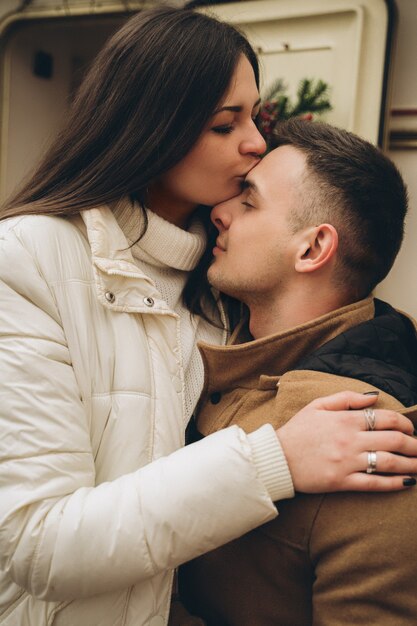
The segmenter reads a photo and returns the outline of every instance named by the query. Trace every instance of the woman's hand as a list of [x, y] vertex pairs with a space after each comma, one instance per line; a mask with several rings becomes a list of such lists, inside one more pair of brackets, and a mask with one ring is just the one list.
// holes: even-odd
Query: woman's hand
[[[376, 402], [378, 396], [366, 395], [354, 392], [342, 392], [313, 401], [300, 411], [282, 427], [276, 431], [285, 453], [292, 476], [295, 490], [310, 493], [342, 491], [393, 491], [407, 488], [407, 482], [413, 484], [414, 480], [409, 476], [417, 473], [417, 438], [413, 437], [414, 427], [409, 419], [393, 411], [379, 409], [375, 409], [375, 430], [368, 431], [363, 409], [372, 405]], [[376, 451], [376, 473], [366, 473], [369, 462], [368, 451]], [[389, 476], [377, 474], [381, 472], [390, 474]]]

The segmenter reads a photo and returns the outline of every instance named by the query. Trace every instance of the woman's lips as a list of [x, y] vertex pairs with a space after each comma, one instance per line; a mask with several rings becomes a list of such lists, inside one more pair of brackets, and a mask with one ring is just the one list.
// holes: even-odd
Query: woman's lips
[[251, 167], [250, 167], [246, 170], [244, 174], [237, 175], [237, 178], [241, 179], [245, 179], [247, 175], [261, 160], [262, 159], [258, 158], [252, 163]]

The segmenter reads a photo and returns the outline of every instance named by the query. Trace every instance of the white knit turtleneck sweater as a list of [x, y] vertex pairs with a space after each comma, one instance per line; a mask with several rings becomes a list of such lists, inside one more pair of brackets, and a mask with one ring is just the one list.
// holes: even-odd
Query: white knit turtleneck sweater
[[[140, 238], [144, 225], [143, 212], [129, 201], [125, 199], [111, 207], [116, 219], [130, 245], [134, 244], [131, 249], [133, 256], [144, 273], [153, 280], [158, 290], [171, 309], [179, 315], [182, 354], [183, 358], [185, 393], [185, 406], [188, 420], [191, 416], [201, 393], [204, 380], [204, 369], [202, 360], [196, 344], [200, 341], [216, 344], [225, 343], [226, 333], [219, 318], [216, 325], [211, 324], [198, 316], [192, 316], [182, 301], [182, 294], [189, 272], [196, 267], [206, 245], [206, 235], [203, 225], [197, 220], [193, 220], [187, 232], [168, 222], [151, 211], [147, 209], [148, 223], [146, 232]], [[294, 496], [291, 477], [283, 451], [270, 425], [266, 425], [248, 436], [257, 470], [273, 501]]]
[[[147, 209], [148, 225], [146, 232], [131, 249], [133, 256], [144, 273], [153, 280], [162, 297], [173, 311], [178, 314], [180, 321], [181, 346], [184, 368], [185, 396], [185, 404], [188, 420], [192, 414], [202, 389], [204, 374], [203, 364], [196, 344], [199, 340], [217, 344], [225, 343], [226, 334], [219, 318], [216, 326], [197, 316], [192, 316], [182, 302], [182, 294], [189, 272], [196, 267], [206, 245], [206, 234], [203, 225], [197, 220], [192, 222], [188, 231], [183, 230], [168, 222], [151, 211]], [[142, 211], [125, 201], [114, 207], [114, 214], [130, 245], [137, 240], [143, 230], [144, 220]]]

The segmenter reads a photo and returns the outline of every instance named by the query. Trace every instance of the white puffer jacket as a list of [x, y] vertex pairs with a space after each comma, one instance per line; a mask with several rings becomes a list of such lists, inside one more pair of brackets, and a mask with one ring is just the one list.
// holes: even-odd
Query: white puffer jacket
[[274, 517], [276, 513], [255, 457], [271, 439], [268, 425], [248, 437], [235, 426], [184, 448], [183, 376], [178, 318], [161, 299], [152, 282], [138, 270], [122, 233], [108, 207], [87, 211], [88, 238], [71, 220], [42, 216], [24, 216], [0, 223], [0, 623], [5, 626], [162, 626], [168, 619], [173, 567], [221, 544]]

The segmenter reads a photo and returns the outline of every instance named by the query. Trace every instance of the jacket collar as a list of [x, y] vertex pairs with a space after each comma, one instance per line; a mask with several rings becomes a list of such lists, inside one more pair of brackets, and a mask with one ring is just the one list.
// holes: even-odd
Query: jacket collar
[[357, 325], [327, 342], [315, 351], [306, 355], [296, 366], [296, 370], [310, 370], [364, 381], [394, 397], [407, 407], [415, 405], [417, 401], [417, 341], [415, 323], [383, 301], [374, 299], [375, 315], [372, 319]]
[[86, 230], [86, 235], [90, 245], [92, 257], [92, 264], [98, 299], [102, 305], [113, 310], [125, 312], [158, 313], [175, 315], [161, 297], [152, 280], [147, 277], [139, 268], [135, 262], [128, 242], [109, 207], [104, 205], [99, 207], [84, 210], [80, 214]]
[[280, 333], [256, 340], [237, 345], [219, 346], [213, 346], [203, 343], [199, 344], [200, 351], [205, 365], [205, 382], [204, 391], [210, 394], [213, 390], [222, 391], [237, 387], [243, 387], [252, 388], [257, 386], [261, 375], [272, 376], [279, 376], [295, 366], [304, 355], [312, 352], [325, 343], [354, 326], [373, 318], [375, 310], [373, 297], [363, 300], [336, 310], [309, 322]]

